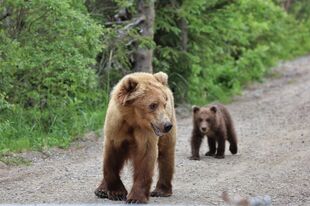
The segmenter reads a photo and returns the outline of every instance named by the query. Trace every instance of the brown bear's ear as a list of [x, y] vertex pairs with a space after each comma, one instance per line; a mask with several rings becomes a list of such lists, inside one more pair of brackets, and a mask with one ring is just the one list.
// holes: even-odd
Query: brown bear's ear
[[166, 73], [162, 72], [157, 72], [159, 73], [155, 73], [154, 76], [158, 81], [164, 85], [167, 85], [168, 83], [168, 75]]
[[127, 90], [125, 91], [129, 93], [135, 90], [138, 84], [138, 82], [134, 79], [131, 77], [129, 77], [125, 79], [123, 83], [123, 89]]
[[200, 109], [198, 106], [194, 105], [193, 104], [192, 109], [193, 113], [195, 113], [199, 111]]
[[215, 113], [217, 112], [217, 106], [211, 106], [210, 110]]
[[134, 79], [131, 77], [126, 77], [128, 78], [124, 79], [122, 85], [118, 94], [118, 99], [123, 106], [129, 105], [127, 104], [131, 102], [130, 101], [134, 99], [134, 95], [132, 95], [133, 93], [136, 89], [138, 85], [138, 82]]

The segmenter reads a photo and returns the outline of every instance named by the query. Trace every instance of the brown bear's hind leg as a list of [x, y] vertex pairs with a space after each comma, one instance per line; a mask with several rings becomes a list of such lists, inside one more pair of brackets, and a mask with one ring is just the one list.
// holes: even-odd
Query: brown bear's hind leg
[[159, 170], [159, 178], [155, 188], [156, 189], [151, 192], [151, 196], [156, 197], [167, 197], [172, 195], [172, 181], [174, 170], [174, 159], [175, 161], [174, 154], [174, 150], [175, 144], [174, 142], [169, 144], [162, 141], [163, 145], [159, 144], [158, 166]]
[[211, 137], [206, 138], [208, 139], [208, 141], [209, 151], [204, 155], [207, 156], [214, 156], [216, 152], [216, 142], [215, 138]]

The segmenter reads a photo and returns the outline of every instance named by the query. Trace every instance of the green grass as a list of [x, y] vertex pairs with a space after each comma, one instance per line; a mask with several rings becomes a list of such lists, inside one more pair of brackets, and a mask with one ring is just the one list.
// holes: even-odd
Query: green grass
[[18, 166], [23, 165], [27, 166], [31, 165], [31, 161], [29, 160], [27, 160], [21, 157], [16, 156], [2, 155], [0, 153], [0, 161], [4, 163], [9, 166]]
[[40, 111], [33, 109], [27, 110], [17, 107], [9, 111], [3, 112], [0, 115], [0, 153], [15, 152], [20, 152], [30, 150], [42, 150], [51, 147], [67, 148], [71, 142], [79, 138], [82, 138], [85, 133], [89, 131], [99, 131], [102, 127], [105, 114], [105, 104], [101, 108], [89, 109], [83, 109], [74, 107], [60, 108], [52, 110]]

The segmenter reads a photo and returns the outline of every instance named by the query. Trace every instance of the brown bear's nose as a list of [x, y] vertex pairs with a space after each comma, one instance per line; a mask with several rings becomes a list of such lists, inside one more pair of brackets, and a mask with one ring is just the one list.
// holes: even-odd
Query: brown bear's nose
[[206, 131], [207, 128], [206, 127], [202, 127], [201, 129], [202, 131]]
[[164, 124], [164, 132], [166, 133], [170, 131], [173, 126], [170, 122], [168, 122]]

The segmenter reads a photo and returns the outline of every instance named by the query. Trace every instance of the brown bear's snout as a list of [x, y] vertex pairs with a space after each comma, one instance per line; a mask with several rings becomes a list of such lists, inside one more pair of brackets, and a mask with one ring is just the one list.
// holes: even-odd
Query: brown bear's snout
[[170, 122], [166, 122], [165, 124], [164, 122], [164, 128], [163, 132], [166, 133], [168, 133], [171, 129], [173, 126]]
[[165, 122], [156, 126], [156, 124], [152, 124], [151, 122], [151, 125], [156, 135], [160, 137], [164, 135], [164, 134], [169, 132], [173, 126], [171, 122], [169, 121], [170, 122]]

